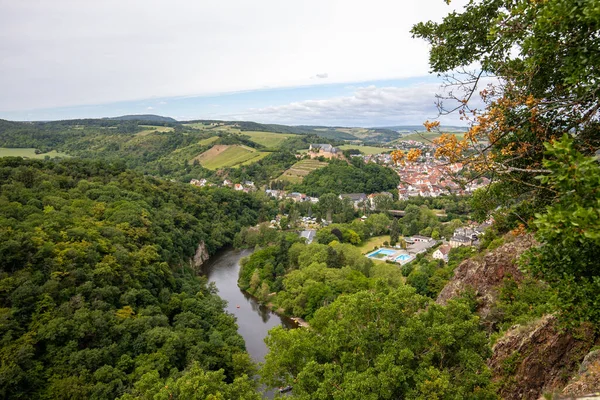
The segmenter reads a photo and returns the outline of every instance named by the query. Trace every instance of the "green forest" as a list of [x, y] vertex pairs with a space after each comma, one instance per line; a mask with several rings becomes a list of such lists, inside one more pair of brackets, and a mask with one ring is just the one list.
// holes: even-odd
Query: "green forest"
[[49, 162], [6, 158], [0, 160], [0, 255], [2, 270], [0, 275], [1, 331], [1, 398], [136, 398], [156, 393], [169, 382], [179, 382], [183, 394], [186, 379], [193, 375], [214, 387], [210, 393], [229, 393], [228, 398], [254, 398], [246, 392], [254, 389], [252, 365], [234, 319], [223, 311], [224, 303], [189, 264], [199, 243], [204, 243], [210, 254], [229, 243], [242, 226], [255, 224], [264, 210], [262, 204], [249, 196], [226, 189], [200, 189], [143, 176], [125, 169], [120, 164], [72, 160]]

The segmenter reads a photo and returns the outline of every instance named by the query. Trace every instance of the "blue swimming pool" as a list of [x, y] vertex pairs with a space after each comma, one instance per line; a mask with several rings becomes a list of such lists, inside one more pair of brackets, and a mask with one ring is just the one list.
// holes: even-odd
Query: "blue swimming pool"
[[366, 257], [373, 258], [383, 258], [383, 257], [392, 255], [396, 253], [396, 250], [386, 249], [379, 249], [370, 254]]
[[405, 261], [410, 259], [411, 257], [410, 255], [406, 254], [402, 254], [397, 257], [396, 257], [394, 261], [398, 262], [399, 261]]

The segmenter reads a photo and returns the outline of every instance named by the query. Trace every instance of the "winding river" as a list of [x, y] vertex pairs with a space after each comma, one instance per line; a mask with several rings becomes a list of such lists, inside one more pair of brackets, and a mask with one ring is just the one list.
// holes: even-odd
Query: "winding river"
[[287, 328], [295, 327], [294, 322], [288, 319], [281, 317], [259, 304], [257, 300], [248, 294], [241, 291], [237, 285], [241, 258], [251, 254], [252, 250], [241, 250], [227, 249], [219, 252], [210, 258], [203, 267], [203, 271], [209, 282], [214, 282], [218, 290], [218, 295], [228, 302], [226, 310], [237, 318], [238, 331], [245, 340], [247, 350], [255, 362], [262, 362], [267, 352], [267, 348], [263, 340], [271, 328], [281, 325]]

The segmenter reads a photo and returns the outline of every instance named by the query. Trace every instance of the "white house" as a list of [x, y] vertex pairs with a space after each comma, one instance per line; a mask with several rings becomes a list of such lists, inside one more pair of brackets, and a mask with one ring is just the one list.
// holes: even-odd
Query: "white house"
[[448, 256], [450, 251], [452, 247], [449, 245], [443, 245], [436, 249], [432, 255], [433, 259], [440, 259], [446, 261], [444, 262], [448, 262]]

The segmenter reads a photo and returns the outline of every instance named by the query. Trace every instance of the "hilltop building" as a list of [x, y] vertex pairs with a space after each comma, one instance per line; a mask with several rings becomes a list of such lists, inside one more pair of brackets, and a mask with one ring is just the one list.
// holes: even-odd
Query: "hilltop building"
[[343, 157], [341, 150], [329, 144], [311, 144], [309, 147], [309, 153], [310, 158], [315, 158], [322, 157], [330, 159]]

